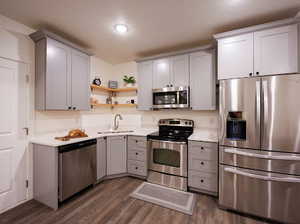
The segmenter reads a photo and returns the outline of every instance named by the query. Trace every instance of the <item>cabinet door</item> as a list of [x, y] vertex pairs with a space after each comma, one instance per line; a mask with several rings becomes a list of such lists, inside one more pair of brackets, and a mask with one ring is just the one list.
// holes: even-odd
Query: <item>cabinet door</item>
[[121, 174], [127, 172], [127, 145], [126, 136], [116, 136], [112, 137], [108, 137], [107, 140], [107, 175]]
[[189, 86], [189, 77], [190, 79], [189, 70], [189, 56], [187, 55], [180, 55], [171, 58], [171, 81], [170, 81], [172, 86]]
[[254, 69], [255, 75], [268, 75], [290, 73], [294, 73], [298, 72], [298, 24], [291, 25], [277, 28], [260, 31], [254, 33]]
[[98, 138], [97, 141], [97, 181], [105, 176], [106, 176], [107, 157], [106, 139], [107, 138]]
[[142, 62], [138, 63], [138, 105], [137, 109], [140, 110], [151, 110], [152, 106], [152, 87], [153, 67], [153, 62], [151, 61], [145, 61], [147, 62]]
[[170, 84], [170, 79], [171, 71], [170, 60], [169, 58], [165, 58], [163, 59], [159, 59], [154, 61], [153, 64], [154, 68], [153, 69], [153, 87], [154, 89], [159, 88], [163, 88]]
[[47, 38], [47, 47], [46, 52], [47, 50], [46, 58], [47, 56], [46, 65], [46, 81], [45, 79], [46, 86], [46, 90], [45, 88], [46, 94], [45, 96], [46, 100], [46, 104], [45, 108], [48, 110], [67, 110], [71, 105], [71, 101], [69, 91], [70, 93], [70, 87], [68, 84], [71, 80], [71, 49], [65, 45], [59, 42], [49, 38]]
[[203, 51], [190, 54], [190, 103], [193, 110], [216, 110], [216, 87], [215, 89], [216, 84], [215, 65], [215, 54], [213, 49], [208, 51]]
[[225, 38], [218, 40], [218, 79], [222, 79], [239, 78], [251, 76], [253, 73], [253, 33], [245, 34], [227, 38]]
[[72, 109], [75, 110], [89, 110], [90, 108], [89, 102], [90, 92], [89, 82], [90, 76], [89, 72], [90, 58], [89, 56], [77, 50], [73, 49], [72, 50], [72, 70], [71, 89]]

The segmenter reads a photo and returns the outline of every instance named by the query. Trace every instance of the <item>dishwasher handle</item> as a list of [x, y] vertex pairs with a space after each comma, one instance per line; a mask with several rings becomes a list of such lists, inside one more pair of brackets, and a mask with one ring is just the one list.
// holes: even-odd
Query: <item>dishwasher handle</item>
[[65, 145], [58, 147], [59, 154], [60, 153], [66, 152], [74, 150], [81, 148], [90, 146], [95, 145], [97, 144], [97, 140], [95, 139], [91, 139], [93, 140], [88, 140], [80, 142], [68, 144], [69, 145]]

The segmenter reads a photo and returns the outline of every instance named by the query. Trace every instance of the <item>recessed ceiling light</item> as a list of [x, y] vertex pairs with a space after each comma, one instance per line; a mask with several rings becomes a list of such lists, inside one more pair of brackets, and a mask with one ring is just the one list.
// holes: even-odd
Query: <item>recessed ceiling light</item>
[[120, 34], [124, 34], [128, 32], [128, 28], [127, 25], [123, 24], [116, 24], [114, 27], [115, 31]]

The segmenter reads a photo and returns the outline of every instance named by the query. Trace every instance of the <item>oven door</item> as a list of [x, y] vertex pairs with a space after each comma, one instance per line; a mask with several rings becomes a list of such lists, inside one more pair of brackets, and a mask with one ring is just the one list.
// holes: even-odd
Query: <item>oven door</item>
[[149, 169], [155, 171], [180, 176], [187, 177], [187, 146], [186, 142], [176, 142], [168, 141], [154, 140], [150, 140], [150, 156]]

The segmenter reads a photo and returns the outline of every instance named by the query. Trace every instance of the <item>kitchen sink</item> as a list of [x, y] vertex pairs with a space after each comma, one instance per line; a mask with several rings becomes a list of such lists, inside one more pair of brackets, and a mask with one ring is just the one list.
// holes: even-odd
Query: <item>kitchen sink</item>
[[98, 134], [110, 134], [125, 133], [130, 133], [135, 131], [131, 130], [115, 130], [113, 131], [108, 131], [98, 132]]

